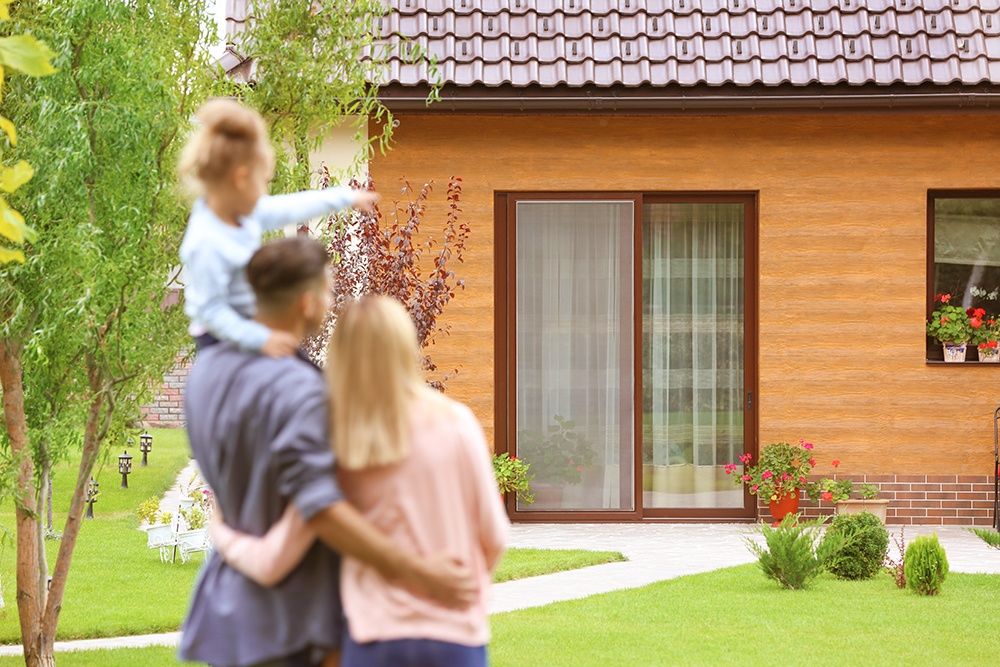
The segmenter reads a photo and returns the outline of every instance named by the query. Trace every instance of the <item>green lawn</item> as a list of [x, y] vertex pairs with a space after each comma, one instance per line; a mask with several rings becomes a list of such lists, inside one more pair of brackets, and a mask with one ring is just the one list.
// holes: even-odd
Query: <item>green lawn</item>
[[[95, 506], [95, 519], [84, 523], [76, 548], [58, 631], [59, 639], [111, 636], [176, 630], [185, 611], [190, 593], [201, 562], [197, 557], [185, 565], [160, 563], [158, 553], [147, 549], [145, 533], [139, 531], [134, 511], [138, 504], [149, 497], [162, 495], [174, 482], [178, 472], [188, 461], [188, 450], [183, 430], [158, 430], [154, 432], [154, 447], [148, 468], [140, 468], [138, 450], [129, 452], [136, 456], [128, 490], [120, 488], [120, 477], [117, 473], [117, 455], [122, 450], [117, 447], [97, 475], [102, 494]], [[7, 539], [0, 548], [0, 577], [7, 606], [0, 611], [0, 643], [17, 643], [19, 638], [15, 593], [14, 545]], [[54, 475], [54, 504], [57, 510], [67, 507], [75, 472], [70, 466], [59, 466]], [[6, 506], [0, 516], [0, 525], [12, 535], [15, 526], [12, 508]], [[58, 542], [49, 540], [50, 569], [54, 564]], [[58, 531], [64, 519], [57, 511], [54, 524]]]
[[[156, 430], [149, 468], [141, 468], [136, 457], [128, 489], [121, 489], [117, 466], [117, 449], [109, 460], [98, 468], [97, 478], [101, 485], [101, 495], [95, 507], [95, 520], [85, 522], [78, 541], [59, 626], [58, 639], [72, 639], [140, 634], [177, 630], [180, 626], [201, 561], [199, 556], [187, 564], [162, 564], [157, 552], [146, 549], [146, 535], [139, 530], [134, 512], [139, 503], [150, 497], [162, 495], [172, 484], [188, 460], [188, 450], [183, 430]], [[504, 581], [624, 559], [618, 552], [557, 551], [513, 549], [505, 557], [498, 570], [497, 581]], [[19, 635], [15, 595], [13, 542], [7, 539], [0, 547], [0, 578], [7, 606], [0, 611], [0, 643], [18, 643]], [[55, 471], [54, 498], [56, 510], [67, 506], [75, 471], [67, 464]], [[0, 526], [13, 534], [14, 514], [9, 508], [0, 514]], [[49, 540], [50, 568], [54, 562], [59, 542]], [[154, 660], [162, 660], [164, 652], [151, 651]], [[57, 512], [55, 523], [57, 530], [61, 527], [62, 519]], [[67, 664], [96, 664], [69, 662], [78, 658], [70, 657]]]
[[[88, 651], [61, 653], [57, 654], [57, 661], [58, 667], [160, 667], [179, 664], [176, 655], [176, 648], [156, 648], [141, 649]], [[0, 667], [23, 667], [25, 661], [20, 657], [1, 657], [0, 662]], [[190, 666], [196, 663], [183, 663]]]
[[494, 667], [513, 667], [523, 665], [569, 666], [752, 665], [807, 664], [874, 665], [994, 665], [1000, 652], [997, 617], [1000, 606], [1000, 576], [950, 574], [939, 597], [922, 597], [898, 589], [884, 574], [868, 582], [843, 582], [824, 574], [809, 591], [784, 591], [751, 565], [663, 582], [639, 589], [618, 592], [494, 616], [492, 654]]
[[607, 552], [575, 550], [511, 549], [505, 555], [497, 569], [494, 579], [496, 583], [601, 564], [626, 560], [624, 556], [617, 552]]

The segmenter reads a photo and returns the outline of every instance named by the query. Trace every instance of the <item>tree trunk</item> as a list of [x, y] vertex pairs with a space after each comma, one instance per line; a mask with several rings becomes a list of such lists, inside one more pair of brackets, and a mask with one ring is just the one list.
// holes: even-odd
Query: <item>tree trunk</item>
[[74, 489], [53, 571], [41, 622], [41, 633], [45, 637], [54, 639], [74, 549], [82, 525], [87, 487], [99, 452], [100, 443], [106, 431], [112, 405], [109, 401], [108, 387], [104, 383], [102, 374], [92, 360], [88, 358], [88, 376], [92, 397], [85, 427], [82, 454]]
[[29, 445], [26, 419], [24, 407], [23, 376], [20, 347], [4, 339], [0, 344], [0, 385], [3, 389], [3, 404], [4, 418], [12, 453], [18, 467], [15, 496], [16, 514], [16, 583], [19, 618], [26, 665], [30, 667], [54, 665], [52, 640], [43, 640], [42, 627], [43, 600], [39, 590], [38, 516], [36, 509], [36, 491], [34, 487], [34, 467]]

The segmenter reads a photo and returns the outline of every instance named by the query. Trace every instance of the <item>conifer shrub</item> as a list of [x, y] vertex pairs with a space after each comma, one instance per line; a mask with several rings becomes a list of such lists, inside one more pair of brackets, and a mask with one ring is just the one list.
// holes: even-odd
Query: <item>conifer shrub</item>
[[887, 529], [878, 517], [868, 511], [857, 514], [842, 514], [835, 517], [828, 530], [824, 540], [836, 539], [842, 542], [842, 546], [831, 557], [827, 566], [830, 572], [841, 579], [854, 580], [870, 579], [876, 575], [883, 566], [888, 549], [889, 537]]
[[945, 551], [940, 544], [936, 535], [918, 537], [907, 547], [904, 559], [904, 568], [907, 585], [910, 589], [922, 595], [935, 595], [939, 593], [949, 568]]

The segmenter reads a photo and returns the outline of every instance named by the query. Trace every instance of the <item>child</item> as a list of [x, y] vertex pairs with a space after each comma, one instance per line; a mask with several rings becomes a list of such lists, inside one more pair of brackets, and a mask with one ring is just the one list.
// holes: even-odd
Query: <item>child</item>
[[292, 335], [273, 331], [254, 321], [255, 301], [245, 275], [245, 268], [251, 256], [260, 246], [263, 233], [324, 215], [351, 206], [368, 212], [379, 199], [376, 193], [339, 188], [274, 196], [266, 195], [269, 180], [273, 177], [274, 157], [263, 118], [256, 112], [232, 99], [215, 99], [205, 104], [196, 115], [201, 124], [184, 149], [179, 168], [181, 177], [199, 197], [194, 205], [180, 251], [185, 277], [185, 310], [191, 321], [189, 330], [199, 350], [220, 340], [233, 343], [243, 349], [275, 356], [291, 355], [299, 345]]
[[[352, 558], [344, 558], [341, 576], [341, 592], [349, 629], [343, 644], [342, 667], [381, 665], [433, 667], [485, 667], [488, 638], [487, 601], [493, 571], [504, 549], [508, 523], [493, 474], [488, 447], [480, 426], [469, 409], [428, 387], [421, 376], [419, 348], [414, 325], [402, 305], [386, 296], [368, 296], [347, 306], [339, 316], [330, 341], [326, 367], [331, 403], [333, 447], [338, 459], [338, 475], [345, 497], [377, 528], [401, 546], [420, 554], [445, 553], [474, 572], [479, 589], [476, 601], [467, 609], [446, 608], [383, 579], [374, 568]], [[315, 537], [293, 507], [263, 538], [237, 533], [214, 518], [212, 529], [213, 544], [229, 565], [264, 586], [278, 585], [297, 565]]]

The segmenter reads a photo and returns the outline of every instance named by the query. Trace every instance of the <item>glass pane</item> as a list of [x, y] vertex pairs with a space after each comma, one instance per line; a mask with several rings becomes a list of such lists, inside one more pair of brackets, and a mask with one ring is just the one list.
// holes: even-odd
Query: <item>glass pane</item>
[[938, 198], [934, 202], [935, 260], [935, 294], [948, 293], [952, 295], [952, 303], [960, 303], [963, 308], [982, 307], [991, 315], [1000, 311], [1000, 198], [991, 199], [983, 198], [969, 199]]
[[530, 464], [535, 503], [517, 506], [522, 510], [633, 510], [633, 337], [632, 268], [633, 202], [576, 202], [518, 202], [516, 214], [516, 453]]
[[725, 463], [736, 463], [743, 450], [744, 316], [744, 205], [663, 203], [644, 206], [643, 243], [643, 501], [646, 508], [743, 508], [743, 493], [724, 472]]

